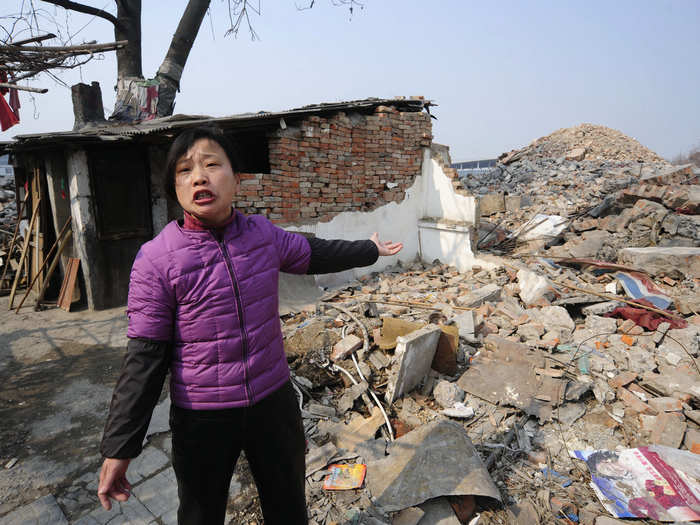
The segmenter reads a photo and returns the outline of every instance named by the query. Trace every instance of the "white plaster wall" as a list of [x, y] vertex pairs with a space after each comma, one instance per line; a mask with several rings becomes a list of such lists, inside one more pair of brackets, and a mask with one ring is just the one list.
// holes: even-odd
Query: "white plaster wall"
[[476, 201], [475, 197], [459, 195], [455, 192], [452, 185], [452, 180], [443, 171], [439, 163], [432, 158], [430, 150], [425, 148], [423, 158], [423, 177], [425, 185], [424, 193], [425, 205], [423, 217], [431, 217], [476, 224]]
[[418, 226], [421, 255], [422, 260], [429, 263], [436, 259], [456, 267], [460, 271], [466, 271], [477, 263], [471, 246], [471, 228], [465, 227], [458, 228], [442, 225], [438, 223], [421, 221]]
[[[340, 273], [317, 276], [317, 283], [322, 286], [336, 286], [372, 272], [382, 270], [399, 260], [404, 264], [412, 261], [420, 254], [419, 245], [418, 223], [421, 218], [428, 216], [460, 221], [471, 224], [475, 223], [476, 204], [474, 197], [465, 197], [455, 193], [450, 180], [444, 173], [438, 163], [432, 160], [429, 148], [425, 148], [421, 174], [407, 191], [404, 200], [399, 203], [389, 203], [370, 212], [345, 212], [334, 217], [331, 221], [287, 228], [291, 231], [304, 231], [313, 233], [319, 238], [353, 240], [368, 239], [375, 231], [379, 233], [380, 240], [402, 242], [404, 246], [400, 253], [391, 257], [382, 257], [372, 266], [350, 270]], [[436, 258], [450, 264], [459, 264], [466, 268], [474, 259], [471, 249], [468, 233], [464, 233], [459, 240], [448, 231], [444, 239], [430, 245], [430, 253], [423, 259], [430, 262]], [[457, 242], [461, 243], [459, 248], [454, 247]], [[459, 258], [453, 257], [459, 251]]]
[[83, 150], [70, 152], [67, 157], [67, 167], [72, 220], [74, 253], [78, 254], [81, 260], [81, 268], [85, 277], [85, 283], [89, 310], [94, 309], [90, 259], [87, 248], [88, 226], [95, 228], [95, 219], [92, 214], [91, 201], [92, 197], [90, 189], [87, 153]]

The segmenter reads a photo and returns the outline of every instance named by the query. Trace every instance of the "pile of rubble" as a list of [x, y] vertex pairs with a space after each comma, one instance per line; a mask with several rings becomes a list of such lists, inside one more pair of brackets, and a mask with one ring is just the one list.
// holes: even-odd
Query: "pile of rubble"
[[521, 159], [533, 160], [538, 159], [551, 159], [564, 158], [568, 160], [581, 161], [585, 159], [602, 161], [606, 160], [627, 161], [646, 163], [664, 163], [663, 159], [634, 139], [616, 130], [603, 126], [585, 123], [574, 127], [560, 129], [544, 137], [538, 138], [526, 147], [503, 154], [499, 159], [505, 165]]
[[[0, 273], [2, 273], [6, 264], [8, 264], [8, 253], [17, 217], [17, 213], [14, 186], [14, 177], [0, 173]], [[4, 288], [5, 282], [0, 282], [0, 288]], [[9, 273], [5, 271], [5, 276]]]
[[296, 385], [308, 438], [307, 493], [312, 524], [505, 524], [553, 523], [598, 525], [622, 523], [612, 518], [643, 517], [646, 522], [700, 520], [700, 369], [699, 365], [700, 307], [700, 172], [693, 166], [671, 166], [635, 141], [607, 127], [584, 125], [556, 132], [502, 158], [498, 167], [483, 178], [462, 181], [479, 196], [482, 216], [478, 243], [484, 265], [463, 273], [441, 264], [398, 266], [362, 279], [326, 296], [316, 311], [284, 317], [285, 348]]
[[[308, 500], [312, 524], [345, 523], [385, 524], [430, 523], [577, 523], [600, 524], [609, 513], [592, 489], [586, 463], [572, 457], [573, 451], [631, 449], [649, 444], [700, 451], [700, 386], [698, 364], [699, 314], [685, 316], [669, 308], [629, 307], [625, 293], [612, 288], [624, 277], [618, 272], [600, 273], [601, 266], [590, 265], [584, 270], [538, 261], [492, 258], [493, 268], [459, 272], [445, 265], [397, 267], [352, 284], [325, 297], [316, 311], [287, 316], [284, 321], [285, 348], [298, 392], [310, 448], [307, 458]], [[329, 490], [322, 487], [339, 474], [337, 464], [366, 467], [366, 482], [354, 478], [356, 489]], [[673, 295], [677, 287], [659, 284], [663, 292]], [[699, 455], [692, 468], [700, 469]]]
[[0, 173], [0, 229], [11, 230], [16, 221], [17, 213], [15, 198], [15, 190], [14, 177]]

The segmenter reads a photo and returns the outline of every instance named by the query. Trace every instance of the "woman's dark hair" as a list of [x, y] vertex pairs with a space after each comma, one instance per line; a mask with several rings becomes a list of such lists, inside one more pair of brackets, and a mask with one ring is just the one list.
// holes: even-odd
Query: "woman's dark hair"
[[208, 139], [214, 141], [224, 150], [230, 163], [234, 173], [238, 171], [240, 166], [234, 145], [221, 129], [212, 125], [208, 125], [185, 130], [176, 137], [169, 148], [166, 159], [165, 184], [165, 193], [173, 199], [177, 200], [175, 188], [175, 173], [177, 161], [200, 139]]
[[598, 466], [600, 463], [612, 461], [617, 462], [619, 455], [617, 452], [605, 450], [600, 450], [591, 454], [585, 461], [592, 475], [614, 479], [623, 479], [621, 478], [607, 474], [603, 474], [598, 471]]

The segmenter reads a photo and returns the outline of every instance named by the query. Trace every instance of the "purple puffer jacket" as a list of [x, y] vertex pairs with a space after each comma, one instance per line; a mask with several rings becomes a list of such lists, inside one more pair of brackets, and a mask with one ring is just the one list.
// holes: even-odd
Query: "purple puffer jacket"
[[178, 407], [204, 410], [248, 406], [256, 403], [282, 386], [290, 377], [284, 352], [278, 309], [278, 272], [305, 273], [310, 261], [310, 245], [303, 236], [283, 231], [261, 216], [245, 216], [236, 211], [236, 219], [225, 227], [219, 239], [213, 231], [184, 230], [176, 221], [169, 223], [157, 237], [142, 246], [132, 268], [128, 301], [128, 337], [173, 342], [170, 385], [172, 401]]

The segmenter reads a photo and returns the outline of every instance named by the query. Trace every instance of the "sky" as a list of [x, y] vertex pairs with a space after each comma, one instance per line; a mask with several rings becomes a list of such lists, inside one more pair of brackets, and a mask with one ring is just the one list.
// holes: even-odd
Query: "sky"
[[[229, 23], [226, 0], [211, 0], [210, 16], [205, 18], [185, 68], [174, 112], [218, 116], [249, 112], [285, 110], [309, 104], [367, 98], [421, 95], [437, 104], [432, 111], [434, 141], [450, 146], [453, 161], [489, 159], [561, 128], [588, 122], [618, 129], [668, 159], [700, 145], [700, 0], [545, 1], [535, 0], [480, 2], [468, 0], [366, 0], [353, 12], [328, 0], [316, 0], [312, 10], [297, 10], [310, 0], [260, 0], [261, 13], [251, 18], [260, 40], [252, 41], [244, 27], [237, 38], [224, 36]], [[29, 85], [49, 88], [48, 94], [35, 95], [33, 103], [25, 92], [21, 94], [21, 123], [0, 135], [0, 141], [21, 134], [71, 129], [73, 124], [70, 89], [43, 75]], [[143, 0], [143, 75], [153, 77], [160, 65], [187, 1], [183, 0]], [[117, 67], [113, 52], [59, 77], [66, 83], [100, 81], [106, 111], [113, 109]], [[73, 31], [85, 26], [73, 41], [113, 41], [113, 29], [108, 21], [42, 4], [49, 13], [68, 18]], [[83, 1], [88, 4], [115, 12], [112, 0]], [[0, 15], [15, 10], [21, 0], [4, 0]]]

